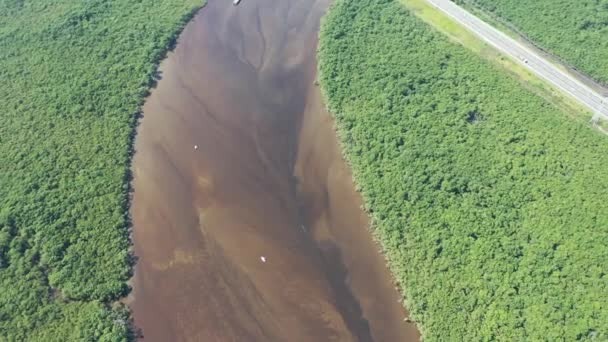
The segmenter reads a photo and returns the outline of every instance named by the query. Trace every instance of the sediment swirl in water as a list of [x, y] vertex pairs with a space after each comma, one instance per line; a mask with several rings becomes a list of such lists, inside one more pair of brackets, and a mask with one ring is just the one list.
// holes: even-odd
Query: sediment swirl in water
[[361, 201], [353, 188], [349, 170], [340, 157], [329, 114], [324, 111], [318, 90], [313, 84], [316, 70], [315, 53], [319, 19], [326, 9], [329, 1], [301, 0], [297, 1], [245, 0], [237, 7], [227, 1], [211, 0], [181, 35], [177, 48], [161, 66], [161, 80], [144, 106], [144, 117], [137, 136], [134, 164], [134, 195], [132, 209], [135, 249], [138, 258], [130, 306], [145, 341], [384, 341], [417, 340], [416, 328], [402, 321], [406, 316], [382, 259], [367, 230], [367, 218], [359, 208]]

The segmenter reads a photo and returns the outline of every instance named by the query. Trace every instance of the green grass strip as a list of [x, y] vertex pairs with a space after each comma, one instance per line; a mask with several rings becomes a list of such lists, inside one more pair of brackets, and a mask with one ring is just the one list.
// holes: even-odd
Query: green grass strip
[[535, 43], [599, 82], [608, 85], [608, 2], [601, 0], [536, 0], [532, 1], [512, 0], [457, 0], [458, 3], [470, 4], [488, 13], [522, 34]]

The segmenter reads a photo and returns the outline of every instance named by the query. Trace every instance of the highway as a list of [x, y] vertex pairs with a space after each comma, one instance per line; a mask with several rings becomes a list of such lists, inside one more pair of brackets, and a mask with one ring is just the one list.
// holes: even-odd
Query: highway
[[449, 0], [426, 0], [432, 5], [472, 32], [484, 41], [519, 63], [542, 79], [543, 79], [570, 96], [591, 110], [594, 114], [594, 119], [601, 117], [608, 120], [608, 101], [603, 96], [582, 83], [572, 76], [563, 71], [548, 61], [536, 52], [523, 45]]

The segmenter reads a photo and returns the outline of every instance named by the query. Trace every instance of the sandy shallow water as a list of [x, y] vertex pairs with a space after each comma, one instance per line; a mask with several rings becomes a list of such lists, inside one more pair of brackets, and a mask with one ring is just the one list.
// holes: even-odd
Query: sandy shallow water
[[235, 8], [230, 1], [211, 0], [183, 31], [177, 46], [161, 66], [161, 79], [144, 106], [144, 116], [138, 131], [134, 164], [134, 194], [131, 212], [133, 217], [135, 252], [138, 258], [129, 304], [144, 341], [415, 341], [419, 338], [414, 324], [405, 322], [406, 315], [378, 247], [372, 240], [359, 194], [355, 192], [349, 168], [342, 159], [330, 114], [325, 111], [318, 87], [314, 85], [316, 70], [316, 49], [319, 19], [328, 7], [329, 0], [245, 0]]

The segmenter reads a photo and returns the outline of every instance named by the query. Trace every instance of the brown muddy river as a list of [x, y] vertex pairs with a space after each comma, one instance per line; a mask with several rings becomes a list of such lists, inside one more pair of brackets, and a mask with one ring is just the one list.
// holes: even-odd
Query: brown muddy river
[[161, 64], [161, 79], [144, 106], [144, 117], [138, 131], [134, 163], [133, 234], [138, 261], [132, 282], [133, 292], [129, 300], [135, 323], [147, 341], [416, 341], [419, 337], [414, 324], [405, 322], [407, 316], [389, 274], [368, 229], [368, 218], [360, 208], [361, 200], [352, 183], [351, 174], [340, 153], [330, 114], [325, 111], [318, 88], [314, 84], [316, 73], [316, 49], [319, 19], [328, 7], [329, 0], [244, 0], [236, 7], [227, 0], [210, 0], [183, 32], [174, 52]]

